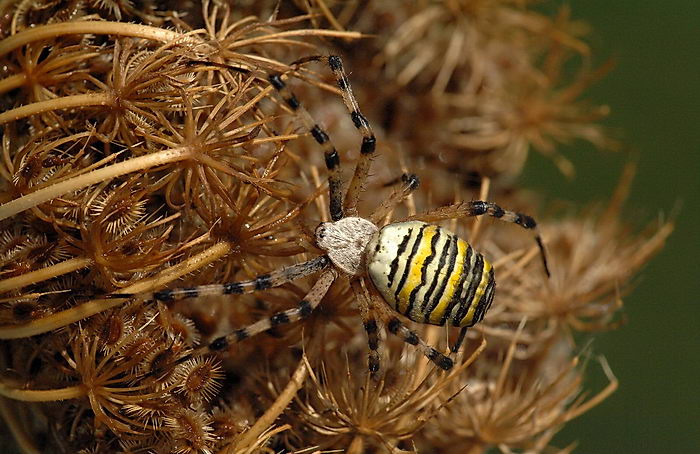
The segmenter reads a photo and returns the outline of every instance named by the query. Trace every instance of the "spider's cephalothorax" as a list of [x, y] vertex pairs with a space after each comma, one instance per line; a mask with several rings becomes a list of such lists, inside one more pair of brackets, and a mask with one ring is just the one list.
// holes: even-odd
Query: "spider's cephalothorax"
[[[215, 339], [192, 354], [226, 350], [229, 345], [280, 325], [293, 322], [309, 316], [338, 277], [349, 279], [368, 338], [369, 352], [369, 369], [374, 375], [379, 369], [379, 329], [382, 324], [391, 332], [417, 348], [440, 368], [447, 370], [453, 367], [453, 360], [427, 344], [400, 320], [399, 313], [415, 322], [462, 327], [452, 349], [453, 353], [459, 349], [468, 328], [481, 320], [492, 303], [495, 289], [493, 266], [466, 242], [447, 230], [421, 220], [437, 221], [452, 218], [487, 215], [531, 229], [536, 229], [536, 222], [529, 216], [506, 210], [490, 202], [474, 201], [455, 204], [424, 215], [413, 216], [409, 221], [392, 223], [379, 228], [377, 223], [419, 186], [415, 175], [404, 175], [391, 194], [368, 218], [360, 217], [357, 211], [357, 202], [368, 174], [376, 140], [368, 121], [360, 111], [339, 57], [306, 57], [293, 65], [300, 65], [312, 61], [326, 61], [333, 72], [354, 125], [363, 136], [359, 159], [352, 178], [346, 189], [341, 179], [340, 158], [329, 136], [314, 120], [286, 85], [279, 73], [265, 76], [288, 106], [302, 121], [306, 129], [323, 150], [328, 173], [330, 222], [321, 223], [316, 230], [316, 244], [325, 254], [308, 261], [277, 270], [246, 281], [164, 290], [139, 294], [112, 294], [112, 298], [138, 298], [170, 301], [207, 295], [243, 294], [278, 286], [320, 272], [317, 281], [297, 306]], [[220, 64], [211, 64], [215, 67], [253, 75], [249, 70]], [[541, 252], [545, 271], [549, 274], [541, 238], [536, 234], [536, 240]]]

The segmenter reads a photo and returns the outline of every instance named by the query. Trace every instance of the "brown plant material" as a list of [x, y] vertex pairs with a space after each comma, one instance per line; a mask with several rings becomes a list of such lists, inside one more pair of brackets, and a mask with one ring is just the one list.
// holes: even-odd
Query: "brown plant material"
[[[582, 386], [590, 368], [581, 367], [574, 332], [617, 328], [622, 300], [637, 272], [661, 247], [673, 228], [669, 221], [635, 233], [621, 212], [629, 173], [603, 213], [590, 211], [540, 223], [553, 275], [547, 282], [530, 235], [478, 219], [471, 222], [444, 221], [446, 212], [459, 213], [465, 200], [497, 198], [526, 213], [538, 212], [522, 191], [506, 184], [519, 173], [531, 149], [551, 157], [565, 175], [574, 173], [560, 145], [581, 138], [601, 148], [611, 144], [599, 122], [608, 109], [582, 102], [586, 88], [609, 68], [590, 69], [585, 25], [571, 19], [568, 7], [552, 18], [531, 9], [527, 1], [493, 0], [398, 3], [315, 0], [300, 2], [175, 2], [169, 11], [157, 2], [18, 0], [0, 4], [0, 344], [0, 416], [22, 452], [314, 453], [327, 452], [450, 452], [457, 442], [470, 452], [553, 452], [552, 435], [613, 392], [617, 383], [604, 360], [600, 362], [611, 383], [590, 398]], [[471, 332], [452, 372], [444, 373], [393, 339], [382, 339], [382, 375], [373, 381], [366, 372], [366, 336], [357, 325], [357, 305], [346, 279], [334, 284], [318, 307], [303, 323], [265, 332], [218, 355], [191, 355], [214, 338], [298, 304], [314, 283], [310, 277], [264, 292], [236, 297], [230, 295], [169, 303], [111, 298], [106, 296], [245, 279], [317, 256], [313, 230], [328, 214], [323, 153], [267, 80], [278, 72], [314, 119], [328, 131], [341, 154], [345, 175], [360, 153], [359, 139], [328, 70], [304, 58], [347, 51], [346, 66], [361, 108], [377, 131], [379, 153], [359, 206], [382, 206], [402, 171], [419, 173], [423, 186], [394, 210], [381, 208], [370, 216], [379, 224], [422, 212], [466, 239], [493, 262], [499, 283], [494, 308]], [[417, 332], [432, 344], [444, 346], [452, 330], [421, 325]], [[480, 195], [468, 187], [474, 172], [480, 174]], [[576, 66], [573, 77], [563, 69]]]

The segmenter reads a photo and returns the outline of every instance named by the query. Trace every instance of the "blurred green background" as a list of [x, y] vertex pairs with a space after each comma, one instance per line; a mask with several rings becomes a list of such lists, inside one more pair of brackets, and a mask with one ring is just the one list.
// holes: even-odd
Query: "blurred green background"
[[[605, 125], [618, 129], [631, 154], [601, 154], [584, 145], [565, 152], [576, 164], [577, 178], [567, 182], [545, 158], [533, 157], [524, 176], [525, 185], [566, 200], [581, 202], [606, 200], [618, 181], [624, 163], [632, 159], [639, 164], [625, 212], [631, 223], [640, 227], [660, 216], [667, 218], [675, 211], [676, 228], [665, 248], [641, 273], [631, 294], [625, 298], [626, 325], [617, 331], [595, 335], [592, 352], [606, 356], [620, 382], [620, 389], [605, 402], [566, 427], [554, 440], [560, 447], [578, 439], [577, 453], [699, 453], [700, 449], [700, 278], [698, 262], [700, 250], [700, 1], [589, 0], [570, 4], [574, 18], [586, 20], [593, 30], [589, 40], [599, 65], [612, 56], [618, 64], [608, 76], [588, 91], [588, 98], [597, 103], [610, 105], [612, 112]], [[590, 390], [599, 390], [607, 383], [594, 362], [589, 365], [593, 377], [586, 384]]]

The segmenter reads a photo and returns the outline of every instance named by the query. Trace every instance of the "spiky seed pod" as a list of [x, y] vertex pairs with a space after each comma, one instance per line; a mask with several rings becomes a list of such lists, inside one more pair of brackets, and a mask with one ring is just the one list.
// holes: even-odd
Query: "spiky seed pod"
[[164, 429], [165, 433], [172, 441], [171, 452], [175, 454], [212, 454], [213, 445], [215, 441], [211, 425], [211, 418], [200, 410], [182, 408], [169, 415], [164, 418]]
[[135, 226], [145, 215], [145, 208], [148, 201], [145, 199], [135, 199], [131, 189], [122, 187], [100, 193], [89, 206], [89, 212], [91, 217], [98, 218], [106, 225], [106, 231], [113, 235], [123, 235], [129, 233]]
[[215, 407], [212, 413], [212, 421], [211, 426], [216, 437], [220, 442], [225, 442], [234, 438], [249, 428], [251, 422], [254, 418], [251, 409], [245, 405], [242, 400], [229, 405], [222, 405]]
[[202, 402], [209, 402], [215, 397], [221, 386], [221, 380], [224, 376], [222, 367], [220, 362], [212, 357], [195, 357], [178, 366], [172, 381], [175, 385], [175, 391], [182, 394], [187, 401], [196, 405]]
[[171, 331], [181, 338], [186, 345], [191, 346], [198, 345], [201, 337], [196, 327], [195, 323], [190, 319], [179, 313], [174, 313], [171, 322]]
[[114, 352], [118, 349], [123, 348], [125, 342], [134, 330], [134, 317], [127, 313], [121, 309], [117, 309], [111, 312], [103, 314], [99, 314], [94, 320], [98, 330], [98, 335], [101, 340], [101, 347], [104, 353], [109, 354]]

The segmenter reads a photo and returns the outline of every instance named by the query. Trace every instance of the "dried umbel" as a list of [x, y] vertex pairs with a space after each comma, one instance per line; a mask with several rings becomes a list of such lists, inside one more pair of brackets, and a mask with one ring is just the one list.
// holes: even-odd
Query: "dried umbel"
[[[569, 7], [562, 7], [556, 17], [549, 17], [528, 7], [530, 1], [492, 0], [462, 0], [438, 2], [371, 2], [360, 9], [355, 2], [330, 2], [321, 0], [310, 3], [320, 22], [338, 29], [358, 30], [378, 37], [352, 45], [348, 65], [371, 69], [360, 76], [363, 84], [382, 88], [360, 100], [370, 116], [380, 120], [391, 138], [401, 143], [404, 150], [429, 160], [434, 168], [441, 167], [468, 176], [474, 173], [509, 180], [519, 174], [531, 149], [548, 156], [565, 175], [572, 177], [575, 169], [560, 150], [560, 145], [584, 139], [601, 148], [614, 148], [615, 144], [597, 122], [608, 114], [608, 107], [593, 105], [582, 99], [585, 89], [610, 69], [609, 63], [597, 69], [591, 67], [589, 46], [583, 41], [589, 27], [571, 18]], [[576, 67], [576, 78], [565, 76]], [[414, 128], [417, 118], [423, 127]]]
[[[581, 381], [592, 367], [580, 368], [573, 330], [614, 329], [626, 282], [662, 245], [672, 228], [668, 222], [637, 235], [623, 222], [618, 195], [602, 215], [578, 215], [541, 222], [542, 237], [551, 262], [552, 279], [545, 277], [533, 239], [484, 220], [449, 222], [445, 213], [464, 213], [470, 199], [492, 200], [534, 215], [540, 211], [522, 191], [506, 184], [520, 169], [531, 148], [551, 156], [566, 175], [572, 170], [557, 145], [579, 137], [606, 146], [603, 130], [595, 122], [607, 111], [576, 101], [602, 70], [589, 70], [581, 24], [570, 20], [566, 8], [555, 19], [532, 11], [522, 2], [496, 1], [420, 2], [398, 8], [394, 2], [297, 2], [181, 3], [166, 11], [154, 3], [24, 0], [0, 5], [1, 104], [0, 227], [0, 313], [2, 414], [18, 446], [26, 452], [311, 452], [340, 449], [350, 452], [449, 452], [457, 440], [479, 453], [491, 448], [545, 452], [555, 431], [611, 393], [617, 382], [585, 401]], [[358, 325], [357, 281], [333, 283], [314, 313], [294, 327], [277, 326], [221, 353], [200, 353], [216, 338], [296, 306], [317, 282], [312, 276], [246, 297], [227, 295], [175, 302], [113, 296], [117, 294], [150, 295], [165, 289], [240, 281], [320, 256], [313, 228], [328, 219], [329, 201], [320, 129], [331, 137], [347, 169], [360, 157], [359, 107], [376, 131], [378, 156], [367, 181], [350, 190], [361, 214], [375, 206], [378, 226], [421, 213], [467, 240], [492, 263], [499, 283], [492, 310], [469, 333], [464, 351], [451, 356], [456, 366], [448, 373], [391, 338], [376, 337], [382, 369], [372, 377], [367, 371], [367, 337]], [[347, 48], [345, 63], [357, 100], [352, 124], [343, 102], [354, 105], [331, 71], [312, 62]], [[414, 332], [446, 354], [456, 332], [423, 325]], [[388, 202], [408, 171], [419, 174], [423, 185], [399, 204]], [[580, 58], [582, 71], [572, 82], [561, 68]], [[481, 178], [477, 193], [462, 184], [475, 172], [495, 178]], [[305, 105], [309, 118], [298, 112], [294, 101]], [[335, 182], [352, 179], [341, 172]]]

